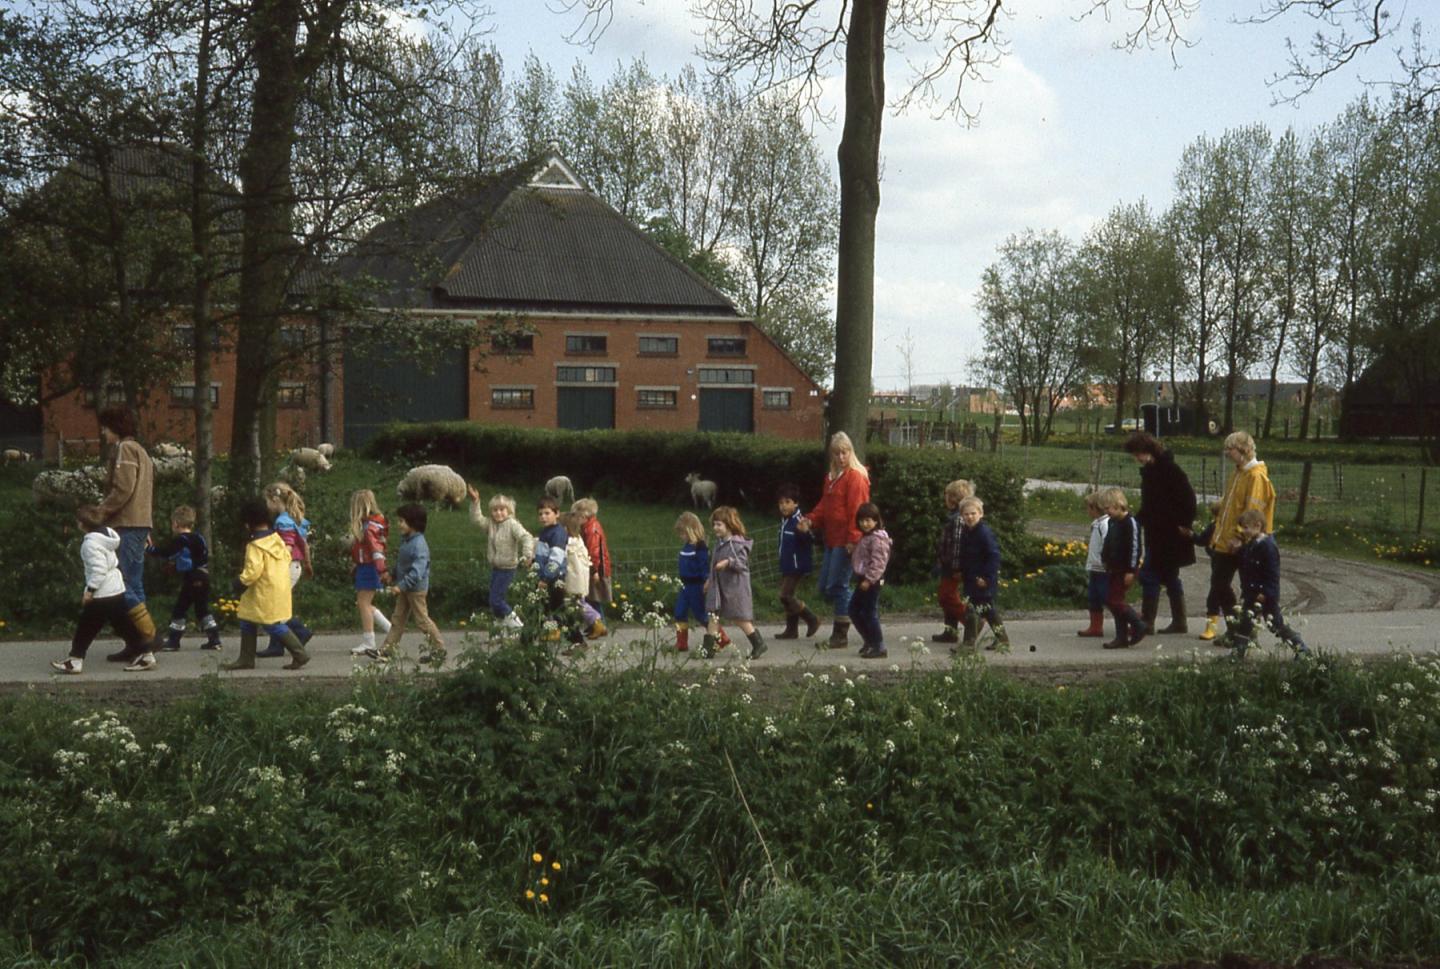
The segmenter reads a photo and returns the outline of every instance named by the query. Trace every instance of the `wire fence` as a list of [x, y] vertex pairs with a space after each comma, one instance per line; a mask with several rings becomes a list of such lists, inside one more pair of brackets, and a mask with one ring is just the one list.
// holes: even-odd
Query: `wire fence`
[[[1280, 461], [1266, 461], [1268, 476], [1277, 493], [1277, 522], [1317, 524], [1328, 522], [1362, 523], [1388, 531], [1440, 536], [1440, 497], [1433, 493], [1440, 480], [1422, 465], [1368, 465], [1337, 461]], [[1129, 455], [1117, 450], [1075, 451], [1057, 454], [1061, 449], [1010, 448], [1004, 456], [1024, 477], [1073, 482], [1091, 487], [1102, 486], [1139, 487], [1139, 467]], [[1234, 465], [1219, 456], [1210, 457], [1176, 454], [1177, 464], [1185, 471], [1202, 505], [1221, 498]], [[1306, 497], [1301, 518], [1301, 496]]]
[[[611, 546], [612, 582], [621, 589], [635, 586], [643, 579], [667, 578], [678, 581], [677, 566], [678, 546], [624, 547]], [[484, 543], [440, 539], [438, 536], [429, 542], [432, 564], [449, 568], [485, 568], [486, 550]], [[759, 554], [751, 555], [750, 564], [752, 582], [778, 584], [780, 577], [778, 555]]]

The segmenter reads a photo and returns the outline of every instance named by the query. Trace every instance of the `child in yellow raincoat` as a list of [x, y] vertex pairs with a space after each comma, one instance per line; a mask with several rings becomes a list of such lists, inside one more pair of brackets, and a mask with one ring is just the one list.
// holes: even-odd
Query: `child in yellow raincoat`
[[296, 671], [308, 663], [309, 658], [298, 638], [286, 623], [291, 617], [290, 550], [282, 538], [272, 527], [272, 519], [266, 502], [260, 498], [246, 500], [241, 510], [241, 520], [251, 538], [245, 548], [244, 564], [237, 583], [244, 587], [237, 611], [240, 621], [241, 653], [234, 662], [222, 664], [224, 670], [254, 669], [257, 640], [260, 627], [280, 641], [293, 659], [282, 668]]

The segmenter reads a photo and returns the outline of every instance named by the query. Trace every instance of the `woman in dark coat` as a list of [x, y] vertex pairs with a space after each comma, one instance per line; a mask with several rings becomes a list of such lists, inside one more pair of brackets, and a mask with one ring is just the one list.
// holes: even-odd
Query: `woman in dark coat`
[[1186, 609], [1180, 569], [1195, 562], [1195, 547], [1189, 535], [1196, 511], [1196, 496], [1187, 476], [1175, 461], [1172, 453], [1155, 437], [1145, 432], [1135, 432], [1127, 439], [1124, 446], [1141, 467], [1141, 504], [1136, 516], [1144, 530], [1146, 555], [1138, 576], [1142, 589], [1142, 615], [1148, 633], [1154, 633], [1161, 585], [1166, 588], [1172, 613], [1171, 624], [1159, 633], [1183, 633], [1187, 632]]

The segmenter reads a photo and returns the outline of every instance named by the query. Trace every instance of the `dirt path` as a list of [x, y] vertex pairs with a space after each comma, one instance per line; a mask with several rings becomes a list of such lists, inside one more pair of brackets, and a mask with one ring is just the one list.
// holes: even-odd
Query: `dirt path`
[[[1434, 609], [1440, 606], [1440, 576], [1422, 571], [1324, 556], [1300, 550], [1282, 549], [1282, 605], [1285, 610], [1317, 615], [1344, 613]], [[1182, 571], [1192, 614], [1203, 608], [1209, 573], [1208, 560], [1202, 555], [1196, 565]], [[1066, 540], [1085, 540], [1088, 536], [1088, 525], [1035, 519], [1030, 524], [1030, 532], [1048, 538]]]

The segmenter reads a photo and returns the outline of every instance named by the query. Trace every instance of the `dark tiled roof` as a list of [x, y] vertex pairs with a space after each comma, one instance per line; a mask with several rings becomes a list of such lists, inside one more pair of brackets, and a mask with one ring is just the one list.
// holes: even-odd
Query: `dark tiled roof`
[[349, 280], [365, 275], [380, 283], [385, 294], [380, 301], [393, 306], [526, 310], [655, 311], [724, 316], [737, 316], [734, 305], [721, 293], [657, 245], [606, 203], [585, 190], [530, 186], [530, 177], [546, 159], [538, 159], [468, 189], [436, 199], [373, 230], [337, 268]]

